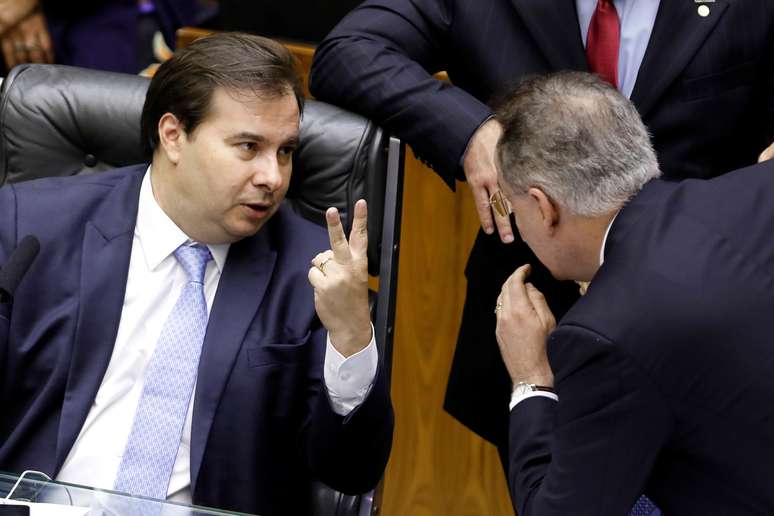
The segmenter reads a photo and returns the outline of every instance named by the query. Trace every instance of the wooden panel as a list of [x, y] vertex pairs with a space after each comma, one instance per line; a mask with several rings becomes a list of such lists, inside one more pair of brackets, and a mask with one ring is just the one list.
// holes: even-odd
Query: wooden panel
[[191, 27], [181, 27], [176, 32], [176, 48], [184, 48], [197, 39], [211, 34], [213, 31], [206, 29]]
[[[457, 192], [451, 192], [437, 175], [419, 162], [410, 150], [406, 154], [406, 164], [393, 364], [392, 397], [396, 415], [395, 435], [392, 453], [384, 479], [381, 514], [385, 516], [449, 516], [513, 515], [504, 474], [495, 448], [466, 429], [443, 410], [443, 400], [465, 296], [464, 266], [478, 228], [478, 220], [471, 193], [465, 183], [458, 183]], [[314, 50], [308, 46], [285, 43], [298, 59], [305, 89]], [[209, 32], [198, 30], [181, 29], [178, 33], [178, 48]], [[378, 282], [372, 277], [368, 283], [374, 288]], [[447, 80], [446, 73], [441, 73], [436, 78]]]
[[396, 414], [396, 423], [392, 454], [385, 477], [382, 514], [390, 516], [411, 515], [513, 515], [504, 474], [494, 447], [476, 436], [443, 411], [442, 405], [465, 294], [464, 266], [478, 228], [478, 220], [471, 193], [465, 183], [458, 183], [457, 193], [452, 193], [437, 175], [416, 160], [411, 152], [407, 152], [395, 340], [393, 358], [392, 398]]

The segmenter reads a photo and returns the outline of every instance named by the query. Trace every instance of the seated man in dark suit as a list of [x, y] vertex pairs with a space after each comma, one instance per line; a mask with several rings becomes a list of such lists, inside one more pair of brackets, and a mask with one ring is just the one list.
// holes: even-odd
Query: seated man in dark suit
[[774, 240], [770, 237], [774, 219], [774, 164], [767, 162], [708, 180], [663, 181], [647, 131], [632, 103], [600, 79], [577, 71], [525, 81], [497, 111], [504, 130], [497, 147], [499, 184], [524, 239], [556, 278], [591, 281], [588, 291], [557, 324], [541, 293], [527, 281], [530, 266], [522, 266], [505, 282], [496, 305], [498, 345], [514, 385], [510, 416], [510, 488], [519, 515], [624, 515], [643, 491], [668, 515], [713, 514], [774, 514], [774, 498], [769, 471], [774, 460], [774, 357], [770, 326], [774, 309]]
[[143, 139], [152, 151], [152, 163], [86, 177], [47, 179], [0, 189], [0, 263], [4, 263], [25, 234], [37, 236], [41, 251], [17, 289], [11, 311], [1, 318], [0, 356], [2, 415], [0, 419], [0, 470], [16, 472], [32, 468], [64, 481], [264, 515], [309, 513], [307, 489], [312, 477], [349, 494], [373, 489], [383, 472], [390, 449], [393, 418], [385, 378], [379, 369], [367, 303], [366, 208], [363, 200], [356, 205], [353, 232], [348, 242], [335, 209], [327, 213], [330, 244], [324, 230], [302, 219], [282, 204], [289, 182], [303, 99], [291, 55], [280, 44], [254, 36], [228, 34], [201, 39], [160, 67], [149, 88], [142, 115]]

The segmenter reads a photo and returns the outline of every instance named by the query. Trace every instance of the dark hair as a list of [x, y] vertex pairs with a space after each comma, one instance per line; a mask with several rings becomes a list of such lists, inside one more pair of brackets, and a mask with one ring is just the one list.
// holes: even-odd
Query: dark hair
[[181, 123], [187, 133], [191, 134], [209, 113], [212, 95], [218, 87], [238, 92], [250, 91], [261, 97], [278, 97], [289, 94], [294, 95], [302, 113], [304, 98], [300, 79], [295, 69], [293, 56], [282, 44], [266, 38], [242, 33], [219, 33], [196, 40], [187, 47], [176, 52], [173, 57], [161, 65], [152, 79], [146, 96], [141, 119], [141, 136], [147, 152], [151, 155], [159, 145], [158, 122], [165, 113], [172, 113]]

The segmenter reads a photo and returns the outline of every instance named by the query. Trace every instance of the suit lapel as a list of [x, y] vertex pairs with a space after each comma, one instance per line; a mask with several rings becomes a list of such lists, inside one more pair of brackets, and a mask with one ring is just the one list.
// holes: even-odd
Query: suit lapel
[[270, 246], [270, 227], [264, 227], [256, 236], [236, 243], [231, 246], [225, 268], [221, 277], [211, 311], [201, 356], [197, 379], [192, 426], [191, 447], [191, 486], [194, 493], [206, 445], [217, 407], [244, 339], [245, 334], [261, 303], [271, 278], [276, 259], [276, 252]]
[[558, 70], [572, 69], [584, 71], [588, 70], [575, 4], [575, 0], [512, 0], [513, 5], [553, 69]]
[[647, 115], [667, 89], [671, 86], [699, 49], [725, 12], [728, 7], [728, 0], [716, 0], [706, 4], [710, 11], [708, 16], [702, 18], [697, 11], [698, 4], [691, 0], [661, 0], [647, 49], [631, 97], [643, 117]]
[[86, 224], [82, 246], [80, 280], [80, 297], [72, 355], [58, 434], [56, 456], [56, 472], [60, 469], [80, 431], [106, 371], [114, 345], [122, 310], [139, 198], [139, 193], [144, 167], [126, 171], [126, 178], [122, 178], [104, 199], [93, 219]]

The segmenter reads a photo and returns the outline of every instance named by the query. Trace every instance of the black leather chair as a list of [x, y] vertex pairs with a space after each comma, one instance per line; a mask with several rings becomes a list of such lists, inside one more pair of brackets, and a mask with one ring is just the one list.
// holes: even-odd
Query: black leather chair
[[[23, 65], [13, 69], [3, 81], [0, 91], [0, 185], [44, 177], [98, 173], [108, 169], [149, 161], [143, 153], [139, 132], [141, 111], [149, 80], [135, 76], [53, 65]], [[324, 212], [330, 205], [340, 209], [347, 232], [351, 225], [350, 214], [355, 201], [364, 197], [369, 203], [369, 274], [379, 277], [379, 293], [371, 297], [377, 343], [385, 371], [390, 374], [401, 209], [403, 146], [365, 118], [321, 102], [310, 100], [306, 103], [301, 124], [300, 145], [295, 155], [293, 173], [287, 201], [303, 216], [321, 225], [325, 225]], [[313, 486], [314, 516], [364, 516], [376, 511], [374, 493], [348, 497], [319, 483]]]

